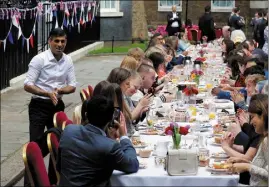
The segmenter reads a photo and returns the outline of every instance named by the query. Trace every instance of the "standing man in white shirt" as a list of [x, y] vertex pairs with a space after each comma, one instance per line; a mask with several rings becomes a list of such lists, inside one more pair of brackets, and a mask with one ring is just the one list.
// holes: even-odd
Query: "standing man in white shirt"
[[29, 105], [29, 118], [30, 126], [29, 130], [30, 134], [30, 141], [35, 141], [44, 134], [45, 125], [49, 129], [53, 127], [53, 116], [56, 112], [60, 111], [64, 111], [65, 106], [62, 100], [62, 96], [65, 94], [70, 94], [75, 92], [76, 86], [76, 81], [73, 63], [71, 57], [70, 57], [63, 53], [67, 42], [67, 37], [65, 32], [61, 28], [56, 28], [50, 32], [48, 42], [50, 47], [51, 48], [37, 55], [31, 60], [24, 84], [24, 90], [32, 94], [33, 94], [31, 101]]
[[168, 25], [167, 23], [166, 31], [167, 31], [169, 36], [173, 36], [179, 33], [182, 25], [181, 22], [181, 20], [178, 12], [176, 12], [176, 5], [173, 5], [172, 8], [172, 12], [171, 12], [167, 15], [167, 19]]

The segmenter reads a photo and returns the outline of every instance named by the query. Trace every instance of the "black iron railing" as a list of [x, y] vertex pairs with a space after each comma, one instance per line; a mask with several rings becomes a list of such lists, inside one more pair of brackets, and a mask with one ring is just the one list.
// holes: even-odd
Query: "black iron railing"
[[[37, 54], [48, 49], [48, 38], [50, 30], [55, 27], [56, 18], [54, 16], [51, 20], [49, 13], [44, 13], [38, 20], [35, 26], [35, 31], [33, 37], [33, 46], [29, 45], [29, 53], [27, 50], [27, 46], [26, 42], [21, 36], [18, 41], [18, 28], [13, 25], [10, 19], [0, 19], [0, 41], [3, 41], [7, 35], [9, 31], [11, 26], [11, 30], [13, 41], [13, 45], [7, 37], [6, 41], [5, 50], [4, 49], [4, 44], [5, 43], [1, 42], [0, 47], [0, 90], [10, 86], [10, 80], [13, 78], [25, 73], [28, 69], [28, 65], [32, 58]], [[82, 42], [85, 41], [100, 41], [100, 17], [96, 15], [95, 20], [91, 25], [91, 22], [87, 22], [85, 26], [81, 26], [79, 34], [77, 24], [73, 28], [70, 23], [70, 25], [63, 27], [67, 34], [68, 41], [66, 46], [65, 53], [70, 53], [93, 42]], [[35, 22], [35, 16], [30, 15], [30, 11], [24, 19], [20, 19], [21, 29], [25, 38], [28, 38], [31, 34], [33, 30], [33, 25]], [[22, 9], [24, 5], [24, 7], [29, 8], [29, 6], [34, 4], [28, 2], [31, 2], [35, 0], [28, 0], [23, 6], [20, 2], [26, 2], [22, 0], [5, 0], [6, 4], [1, 0], [0, 8], [12, 8], [12, 6]], [[62, 23], [64, 11], [58, 11], [57, 15], [58, 19], [58, 23]], [[49, 8], [50, 4], [43, 4], [43, 8], [44, 12]], [[81, 14], [79, 8], [77, 11], [77, 15]]]

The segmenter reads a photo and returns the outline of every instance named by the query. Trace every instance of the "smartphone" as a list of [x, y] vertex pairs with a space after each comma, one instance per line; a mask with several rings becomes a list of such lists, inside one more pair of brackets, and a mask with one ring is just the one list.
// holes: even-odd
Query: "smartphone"
[[120, 109], [119, 108], [115, 108], [114, 111], [111, 123], [110, 122], [110, 127], [114, 127], [115, 126], [115, 122], [114, 121], [120, 122]]
[[155, 89], [156, 88], [152, 87], [148, 89], [148, 94], [152, 94], [153, 97], [155, 94]]

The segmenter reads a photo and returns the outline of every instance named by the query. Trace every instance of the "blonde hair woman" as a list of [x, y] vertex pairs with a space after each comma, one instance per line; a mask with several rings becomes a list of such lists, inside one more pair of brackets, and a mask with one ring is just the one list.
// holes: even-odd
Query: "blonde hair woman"
[[143, 50], [141, 48], [137, 47], [136, 48], [132, 48], [128, 50], [127, 56], [128, 56], [135, 58], [139, 63], [143, 57], [144, 59], [145, 54]]
[[120, 68], [122, 68], [133, 71], [136, 71], [140, 65], [140, 64], [135, 58], [130, 56], [126, 56], [126, 58], [125, 56], [120, 66]]

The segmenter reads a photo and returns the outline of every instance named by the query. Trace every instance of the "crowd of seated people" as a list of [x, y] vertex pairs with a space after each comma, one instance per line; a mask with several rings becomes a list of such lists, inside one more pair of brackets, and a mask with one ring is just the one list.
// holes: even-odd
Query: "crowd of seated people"
[[[60, 177], [59, 185], [64, 186], [109, 186], [109, 179], [114, 169], [129, 173], [137, 172], [139, 163], [136, 157], [136, 153], [129, 138], [134, 134], [138, 127], [138, 122], [144, 120], [152, 99], [164, 86], [170, 79], [170, 73], [175, 68], [181, 68], [184, 59], [188, 54], [187, 50], [191, 45], [187, 38], [186, 30], [182, 29], [178, 36], [172, 36], [165, 38], [157, 32], [151, 39], [145, 51], [139, 48], [131, 48], [123, 59], [119, 67], [112, 69], [107, 78], [97, 84], [90, 99], [84, 101], [82, 105], [77, 108], [76, 113], [80, 113], [80, 119], [74, 121], [77, 125], [68, 125], [61, 134], [57, 167]], [[236, 123], [231, 124], [232, 131], [224, 135], [222, 141], [222, 148], [230, 157], [229, 162], [233, 163], [232, 171], [240, 173], [240, 183], [250, 185], [264, 185], [268, 176], [268, 147], [267, 143], [268, 119], [268, 51], [255, 47], [255, 41], [251, 39], [246, 40], [241, 31], [230, 31], [226, 25], [223, 29], [223, 36], [220, 40], [223, 60], [227, 67], [224, 78], [219, 86], [212, 89], [212, 94], [220, 98], [229, 99], [235, 103], [236, 115]], [[163, 102], [169, 102], [177, 97], [169, 92], [156, 97]], [[120, 110], [120, 117], [115, 120], [114, 116]], [[263, 47], [268, 46], [267, 38]]]

